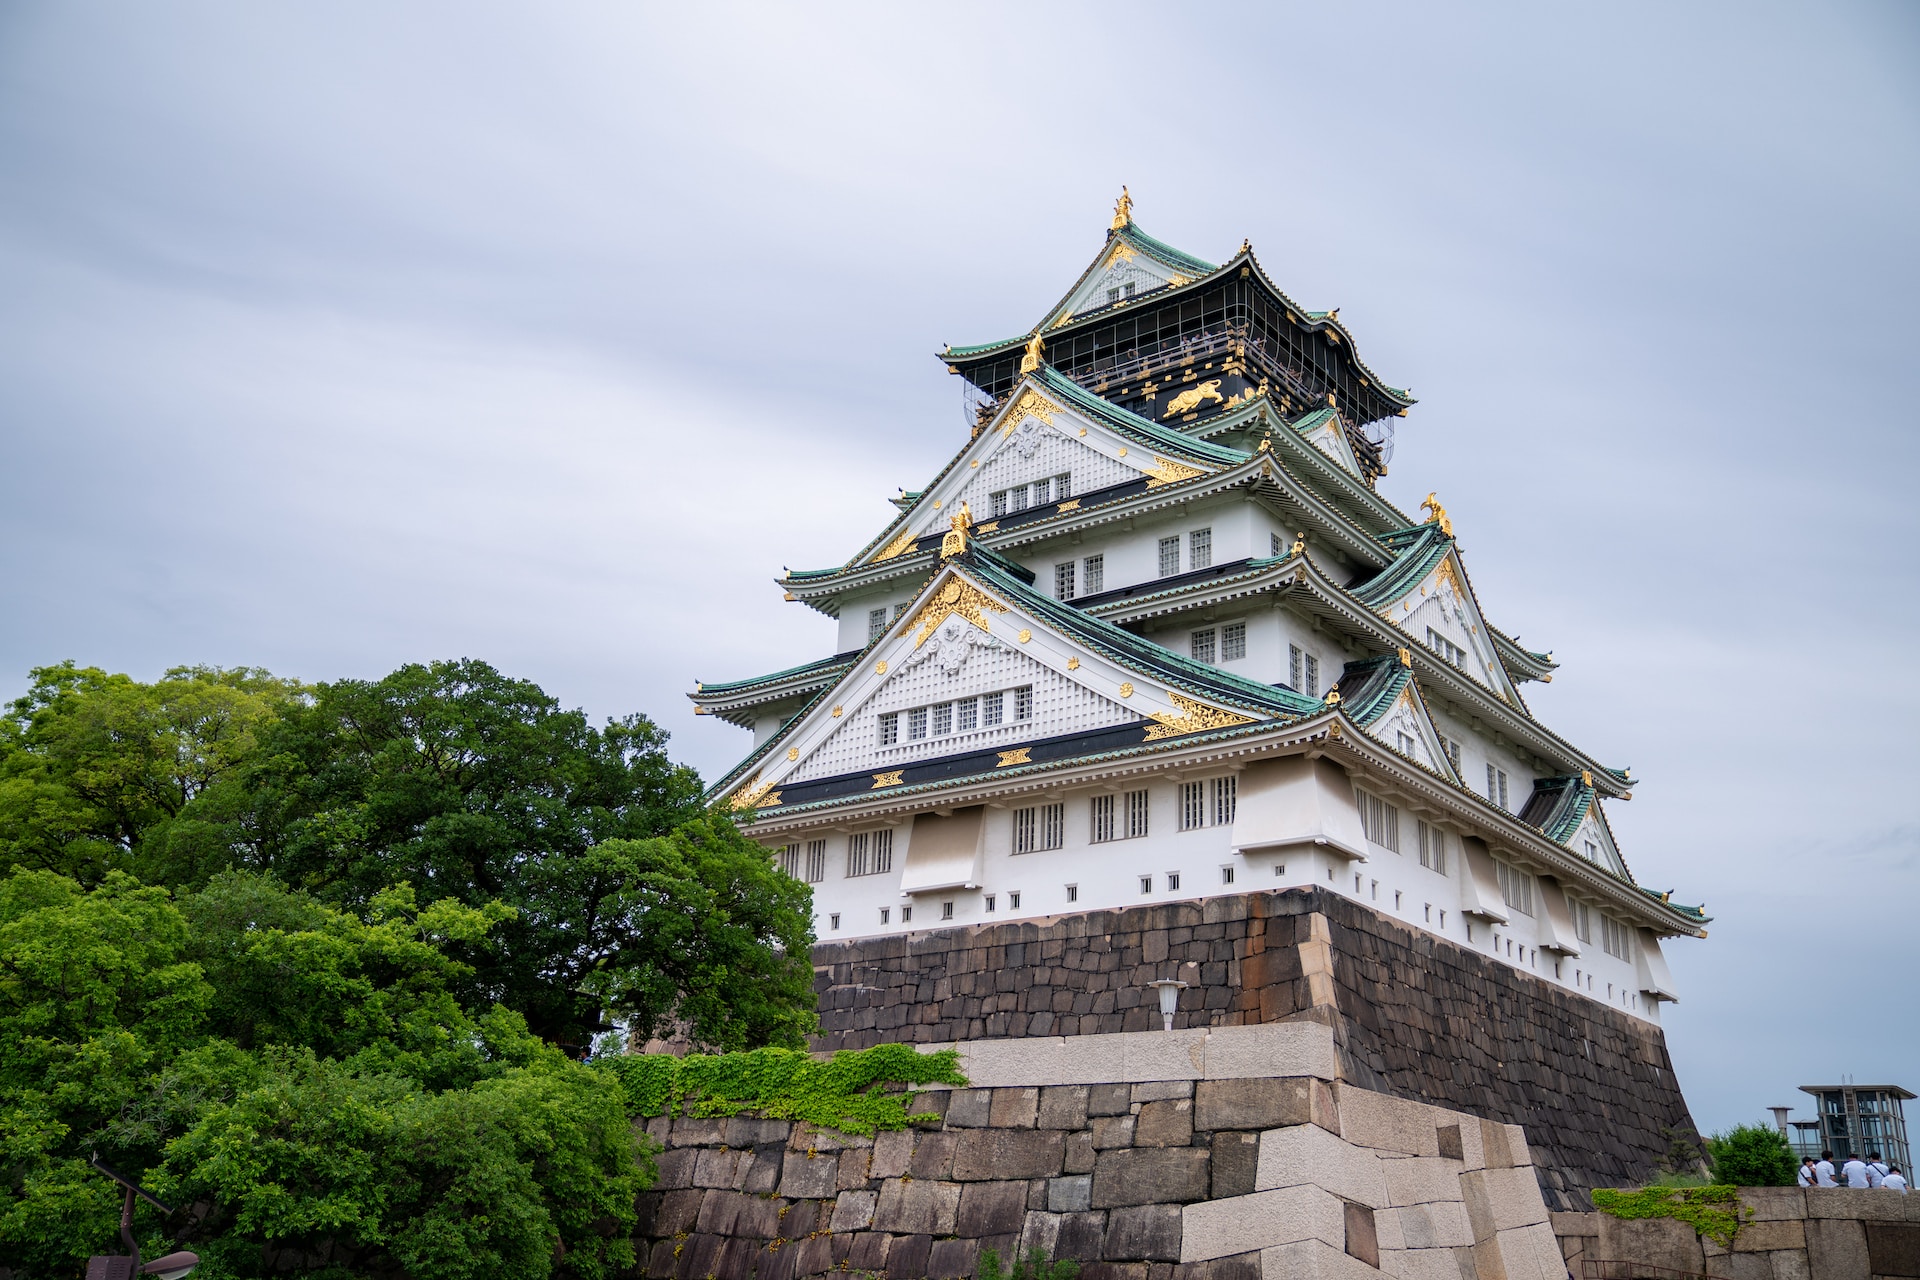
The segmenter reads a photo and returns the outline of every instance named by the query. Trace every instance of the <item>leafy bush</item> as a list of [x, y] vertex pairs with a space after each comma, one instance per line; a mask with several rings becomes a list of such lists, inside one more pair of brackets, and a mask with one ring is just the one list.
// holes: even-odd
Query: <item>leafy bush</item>
[[1651, 1187], [1632, 1192], [1609, 1189], [1595, 1189], [1591, 1199], [1598, 1210], [1620, 1219], [1670, 1218], [1689, 1224], [1698, 1232], [1730, 1250], [1744, 1219], [1753, 1214], [1738, 1201], [1738, 1187], [1722, 1185], [1689, 1188]]
[[724, 1117], [752, 1111], [769, 1118], [794, 1120], [860, 1135], [904, 1127], [919, 1117], [907, 1113], [914, 1095], [888, 1086], [938, 1083], [965, 1086], [954, 1049], [923, 1055], [907, 1045], [890, 1044], [857, 1051], [842, 1051], [821, 1062], [803, 1052], [773, 1048], [723, 1055], [621, 1055], [598, 1062], [619, 1076], [634, 1114], [648, 1116]]
[[975, 1280], [1075, 1280], [1079, 1273], [1079, 1265], [1071, 1261], [1049, 1262], [1041, 1249], [1033, 1248], [1025, 1259], [1018, 1259], [1010, 1272], [1004, 1268], [998, 1251], [986, 1248], [981, 1252]]
[[1738, 1126], [1707, 1138], [1707, 1145], [1715, 1183], [1739, 1186], [1791, 1186], [1796, 1184], [1798, 1162], [1785, 1137], [1775, 1128], [1762, 1124]]

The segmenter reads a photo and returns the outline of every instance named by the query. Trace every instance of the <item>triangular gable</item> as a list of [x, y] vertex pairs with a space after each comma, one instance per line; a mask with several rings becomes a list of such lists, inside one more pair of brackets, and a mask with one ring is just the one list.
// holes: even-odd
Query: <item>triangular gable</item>
[[1576, 830], [1564, 843], [1574, 853], [1591, 861], [1596, 865], [1631, 883], [1631, 878], [1602, 810], [1597, 796]]
[[1292, 424], [1292, 428], [1303, 438], [1354, 476], [1364, 479], [1365, 474], [1353, 450], [1344, 424], [1337, 412], [1330, 409], [1323, 409], [1309, 415]]
[[[847, 673], [769, 743], [756, 768], [731, 789], [736, 809], [778, 805], [782, 787], [815, 778], [871, 771], [875, 790], [898, 783], [888, 776], [912, 761], [989, 747], [1005, 738], [1009, 764], [1022, 763], [1015, 743], [1149, 721], [1146, 740], [1254, 723], [1259, 716], [1216, 706], [1171, 687], [1170, 682], [1055, 624], [1038, 598], [1009, 578], [997, 583], [953, 561], [944, 566], [910, 607]], [[1003, 694], [1001, 726], [976, 725], [964, 743], [956, 727], [941, 737], [908, 738], [907, 711], [994, 693]], [[1011, 693], [1024, 685], [1032, 690], [1032, 710], [1024, 720], [1015, 716]], [[880, 716], [900, 713], [895, 743], [882, 742]], [[1095, 619], [1076, 620], [1075, 625], [1111, 631]]]
[[1460, 781], [1415, 680], [1409, 679], [1385, 710], [1364, 727], [1374, 738], [1450, 781]]
[[1408, 577], [1399, 590], [1387, 599], [1370, 601], [1378, 613], [1412, 638], [1506, 700], [1519, 707], [1518, 695], [1498, 655], [1493, 639], [1455, 549], [1449, 540], [1443, 553], [1434, 554], [1424, 573]]
[[1041, 331], [1063, 326], [1079, 315], [1102, 307], [1123, 305], [1135, 297], [1163, 287], [1185, 285], [1220, 268], [1174, 249], [1140, 231], [1129, 221], [1111, 231], [1100, 252], [1064, 297], [1041, 322]]
[[[997, 515], [995, 493], [1011, 512], [1046, 504], [1072, 511], [1077, 495], [1140, 479], [1153, 488], [1206, 474], [1196, 463], [1208, 455], [1243, 458], [1240, 454], [1140, 422], [1130, 435], [1096, 412], [1083, 407], [1070, 389], [1049, 385], [1041, 376], [1031, 375], [1009, 393], [1000, 411], [867, 554], [866, 563], [880, 562], [908, 552], [924, 537], [945, 531], [964, 502], [978, 531], [987, 532]], [[1068, 477], [1063, 493], [1060, 477]]]

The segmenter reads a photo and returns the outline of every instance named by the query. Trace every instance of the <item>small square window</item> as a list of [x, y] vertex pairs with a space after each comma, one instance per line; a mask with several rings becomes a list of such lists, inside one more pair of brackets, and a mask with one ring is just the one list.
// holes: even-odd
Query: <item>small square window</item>
[[879, 908], [880, 923], [886, 926], [890, 921], [890, 908]]
[[1221, 868], [1221, 882], [1224, 884], [1234, 884], [1236, 869], [1231, 866], [1226, 866]]
[[1093, 555], [1085, 558], [1083, 562], [1083, 578], [1082, 585], [1085, 593], [1090, 594], [1098, 593], [1104, 589], [1104, 555]]
[[983, 903], [983, 910], [988, 913], [993, 913], [996, 909], [996, 895], [989, 894], [984, 896]]
[[1158, 577], [1174, 576], [1180, 572], [1180, 540], [1178, 536], [1158, 539]]
[[900, 917], [902, 924], [910, 923], [912, 919], [912, 907], [909, 905], [903, 905], [900, 910]]
[[1000, 691], [981, 695], [981, 725], [988, 727], [1002, 724], [1003, 714], [1003, 695]]
[[1195, 570], [1202, 569], [1212, 566], [1211, 528], [1205, 528], [1191, 532], [1189, 536], [1189, 568]]
[[1017, 891], [1008, 893], [1009, 910], [1019, 910], [1021, 905], [1021, 893]]
[[967, 698], [956, 702], [956, 729], [962, 732], [973, 730], [978, 727], [978, 701], [974, 698]]
[[1246, 624], [1241, 622], [1227, 624], [1221, 628], [1221, 662], [1245, 659], [1246, 655]]
[[878, 639], [884, 634], [888, 622], [886, 609], [882, 607], [869, 610], [868, 621], [869, 643]]
[[1286, 872], [1286, 864], [1282, 863], [1273, 865], [1273, 873], [1276, 878], [1285, 876]]
[[1072, 492], [1071, 473], [1061, 473], [1054, 477], [1054, 501], [1063, 501], [1070, 497]]
[[1139, 890], [1142, 895], [1152, 894], [1152, 876], [1139, 876]]
[[884, 746], [897, 744], [899, 737], [899, 714], [896, 712], [882, 713], [878, 718], [878, 732], [879, 744]]
[[1025, 721], [1031, 719], [1032, 713], [1032, 686], [1023, 686], [1013, 690], [1014, 708], [1013, 717], [1014, 721]]
[[829, 926], [831, 931], [838, 931], [841, 926], [840, 922], [841, 918], [839, 913], [832, 913], [829, 917]]
[[908, 740], [919, 740], [927, 737], [928, 709], [924, 707], [910, 709], [907, 714], [908, 724]]
[[1070, 903], [1077, 902], [1078, 894], [1078, 888], [1077, 884], [1067, 884], [1065, 887], [1065, 893], [1066, 901]]
[[992, 518], [998, 518], [1007, 514], [1008, 506], [1008, 495], [1006, 490], [991, 492], [990, 499], [990, 514]]
[[950, 901], [942, 902], [942, 920], [952, 920], [954, 913], [954, 903]]
[[1181, 873], [1177, 872], [1173, 872], [1167, 874], [1167, 890], [1170, 892], [1178, 891], [1181, 886]]

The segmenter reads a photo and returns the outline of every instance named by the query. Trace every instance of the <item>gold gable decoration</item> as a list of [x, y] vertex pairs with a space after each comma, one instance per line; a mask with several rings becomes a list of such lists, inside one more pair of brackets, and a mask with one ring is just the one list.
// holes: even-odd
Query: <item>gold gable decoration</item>
[[1148, 488], [1152, 489], [1198, 477], [1206, 474], [1203, 470], [1169, 459], [1155, 455], [1155, 466], [1146, 469], [1145, 474]]
[[731, 809], [738, 811], [780, 804], [780, 793], [772, 790], [773, 780], [761, 782], [760, 775], [756, 774], [755, 778], [734, 794], [729, 801]]
[[1147, 727], [1146, 741], [1152, 741], [1205, 731], [1235, 727], [1255, 722], [1252, 717], [1215, 708], [1170, 691], [1169, 695], [1181, 714], [1162, 712], [1152, 714], [1153, 723]]
[[962, 502], [958, 510], [950, 518], [950, 529], [943, 537], [940, 555], [943, 560], [950, 559], [966, 552], [968, 533], [972, 526], [972, 521], [969, 503]]
[[1003, 421], [1001, 431], [1003, 438], [1008, 437], [1030, 415], [1048, 426], [1053, 426], [1053, 415], [1059, 408], [1030, 387], [1022, 396]]
[[891, 559], [903, 554], [912, 549], [917, 541], [917, 537], [910, 527], [903, 531], [897, 539], [875, 555], [872, 562], [877, 563]]
[[1000, 613], [1008, 612], [1008, 607], [989, 596], [978, 588], [956, 576], [950, 577], [944, 586], [914, 616], [907, 625], [909, 629], [918, 628], [914, 646], [917, 651], [943, 622], [956, 615], [985, 631], [991, 631], [987, 614], [988, 609]]

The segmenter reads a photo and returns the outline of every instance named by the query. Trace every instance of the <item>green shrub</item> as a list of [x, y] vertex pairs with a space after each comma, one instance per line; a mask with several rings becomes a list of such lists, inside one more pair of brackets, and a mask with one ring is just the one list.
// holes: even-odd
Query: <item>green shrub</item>
[[1004, 1269], [998, 1251], [986, 1248], [981, 1252], [975, 1280], [1075, 1280], [1079, 1272], [1079, 1264], [1069, 1261], [1049, 1262], [1041, 1249], [1033, 1248], [1025, 1259], [1017, 1259], [1011, 1271]]
[[1671, 1218], [1691, 1225], [1697, 1232], [1730, 1249], [1744, 1219], [1753, 1213], [1739, 1203], [1737, 1187], [1725, 1184], [1688, 1188], [1656, 1186], [1632, 1192], [1598, 1188], [1591, 1193], [1596, 1209], [1621, 1219]]
[[1715, 1182], [1735, 1186], [1790, 1186], [1796, 1183], [1798, 1162], [1785, 1137], [1776, 1128], [1760, 1124], [1738, 1126], [1707, 1138], [1707, 1145]]

